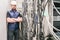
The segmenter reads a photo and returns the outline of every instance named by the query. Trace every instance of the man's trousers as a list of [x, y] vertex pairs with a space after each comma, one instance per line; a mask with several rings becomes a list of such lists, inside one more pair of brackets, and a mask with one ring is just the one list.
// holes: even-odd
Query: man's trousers
[[11, 31], [13, 30], [8, 30], [7, 35], [8, 33], [7, 38], [9, 40], [19, 40], [19, 30]]

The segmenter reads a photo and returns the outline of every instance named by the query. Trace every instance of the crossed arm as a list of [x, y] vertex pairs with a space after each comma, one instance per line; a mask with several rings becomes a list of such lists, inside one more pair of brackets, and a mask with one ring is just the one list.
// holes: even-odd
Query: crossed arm
[[15, 18], [11, 18], [7, 17], [7, 22], [10, 23], [18, 22], [22, 22], [22, 17]]

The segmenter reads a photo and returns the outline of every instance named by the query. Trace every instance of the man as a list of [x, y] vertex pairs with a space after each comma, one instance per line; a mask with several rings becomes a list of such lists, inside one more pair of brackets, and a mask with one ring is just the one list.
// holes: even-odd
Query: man
[[17, 5], [16, 1], [12, 1], [11, 3], [11, 7], [12, 9], [11, 10], [7, 12], [7, 20], [8, 26], [7, 24], [8, 32], [8, 40], [19, 40], [19, 22], [22, 22], [22, 17], [18, 11], [17, 13], [16, 7], [16, 3]]

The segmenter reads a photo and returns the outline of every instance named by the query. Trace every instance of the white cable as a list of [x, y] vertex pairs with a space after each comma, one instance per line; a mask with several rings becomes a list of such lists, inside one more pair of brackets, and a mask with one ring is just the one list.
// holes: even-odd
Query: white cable
[[[57, 12], [59, 15], [60, 13], [56, 7], [55, 6], [53, 2], [53, 4], [54, 8]], [[60, 31], [60, 29], [57, 28], [53, 26], [53, 27], [56, 31]]]
[[[60, 13], [56, 7], [55, 6], [53, 2], [53, 4], [54, 8], [57, 12], [60, 16]], [[60, 29], [57, 29], [57, 28], [53, 26], [53, 27], [56, 31], [60, 31]]]
[[[60, 38], [53, 32], [54, 31], [50, 29], [53, 27], [49, 21], [48, 21], [46, 17], [47, 24], [48, 23], [51, 34], [55, 37], [56, 40], [60, 40]], [[51, 26], [52, 26], [52, 27], [51, 28]]]
[[54, 8], [57, 12], [60, 16], [60, 13], [56, 7], [55, 6], [53, 2], [53, 4]]
[[53, 31], [53, 29], [52, 31], [50, 26], [49, 28], [51, 33], [56, 40], [59, 40], [59, 38]]
[[49, 25], [49, 29], [51, 33], [56, 40], [60, 40], [59, 39], [56, 34], [52, 31], [50, 26]]
[[48, 26], [51, 33], [56, 40], [60, 40], [60, 38], [55, 34], [53, 30], [51, 30], [52, 27], [50, 25], [48, 20], [47, 19], [44, 21], [47, 21], [47, 24], [50, 26]]
[[56, 31], [60, 31], [60, 30], [53, 26], [53, 27]]
[[[53, 30], [50, 30], [54, 28], [55, 30], [60, 31], [60, 30], [55, 27], [52, 25], [51, 24], [47, 19], [47, 17], [45, 21], [47, 21], [48, 26], [49, 30], [53, 36], [56, 40], [60, 40], [60, 38], [55, 34]], [[54, 8], [57, 12], [59, 15], [60, 13], [57, 8], [56, 8], [54, 4], [53, 3]]]

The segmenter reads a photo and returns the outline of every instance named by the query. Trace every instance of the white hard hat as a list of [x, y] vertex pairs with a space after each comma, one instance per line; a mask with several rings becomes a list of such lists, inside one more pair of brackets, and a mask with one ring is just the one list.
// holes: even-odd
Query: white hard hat
[[17, 4], [16, 1], [11, 1], [11, 5], [16, 5]]

